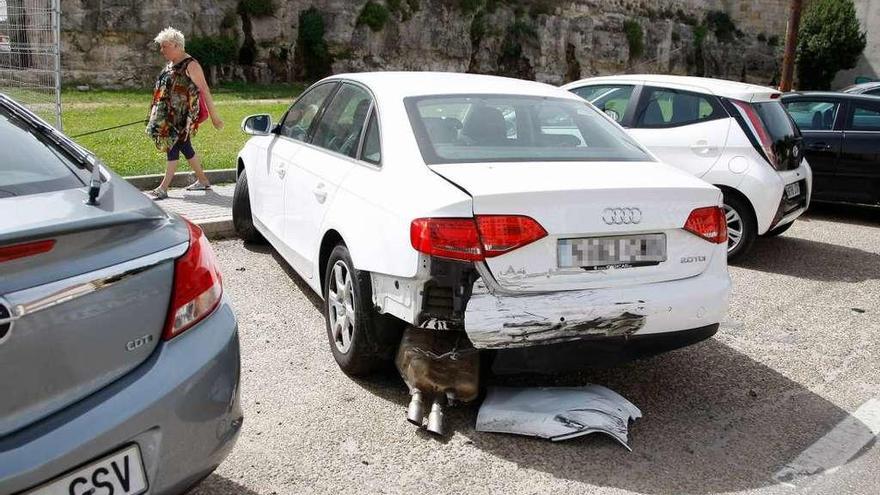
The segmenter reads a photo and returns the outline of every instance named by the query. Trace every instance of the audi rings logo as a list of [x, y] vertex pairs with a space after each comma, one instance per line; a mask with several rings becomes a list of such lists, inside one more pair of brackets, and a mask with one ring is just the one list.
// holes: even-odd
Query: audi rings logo
[[623, 207], [603, 209], [602, 218], [605, 223], [609, 225], [627, 225], [640, 223], [643, 214], [639, 208]]

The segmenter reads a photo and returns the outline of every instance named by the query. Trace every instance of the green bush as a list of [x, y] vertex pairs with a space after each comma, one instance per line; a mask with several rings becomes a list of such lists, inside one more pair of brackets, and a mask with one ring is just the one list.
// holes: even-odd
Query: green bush
[[780, 41], [780, 39], [778, 35], [771, 35], [767, 40], [768, 45], [769, 45], [774, 47], [779, 45]]
[[324, 38], [325, 32], [325, 26], [323, 15], [313, 7], [301, 12], [299, 16], [299, 25], [297, 41], [297, 54], [304, 69], [302, 75], [308, 81], [316, 81], [330, 74], [333, 58], [330, 53]]
[[643, 31], [639, 23], [633, 20], [624, 20], [624, 32], [625, 32], [629, 48], [629, 55], [630, 59], [640, 58], [644, 51], [644, 36]]
[[828, 90], [838, 71], [853, 68], [866, 45], [866, 34], [860, 30], [853, 0], [815, 0], [809, 4], [800, 28], [796, 57], [796, 63], [800, 89], [811, 89]]
[[409, 7], [412, 12], [416, 12], [420, 10], [420, 5], [419, 0], [407, 0], [407, 3]]
[[484, 0], [458, 0], [457, 4], [459, 9], [463, 12], [467, 14], [476, 12], [478, 10], [483, 6]]
[[376, 3], [370, 0], [364, 6], [357, 20], [357, 25], [368, 25], [372, 31], [377, 32], [383, 29], [389, 18], [389, 11], [384, 5]]
[[238, 7], [238, 13], [250, 15], [254, 17], [261, 17], [270, 16], [275, 13], [276, 7], [272, 0], [239, 0]]
[[714, 32], [717, 39], [722, 42], [729, 42], [733, 40], [735, 36], [740, 36], [743, 34], [736, 27], [729, 15], [725, 12], [721, 11], [709, 11], [706, 16], [706, 25]]
[[238, 44], [236, 39], [231, 37], [221, 36], [213, 37], [208, 36], [204, 37], [193, 37], [186, 41], [186, 51], [197, 60], [204, 68], [229, 64], [235, 61]]

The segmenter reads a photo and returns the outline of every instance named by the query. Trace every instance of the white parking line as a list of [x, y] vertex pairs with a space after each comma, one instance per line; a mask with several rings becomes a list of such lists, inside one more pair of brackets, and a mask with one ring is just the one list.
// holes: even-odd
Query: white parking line
[[796, 487], [814, 475], [833, 473], [853, 458], [880, 433], [880, 398], [875, 397], [862, 404], [854, 413], [848, 416], [835, 427], [775, 474], [772, 478], [784, 486]]

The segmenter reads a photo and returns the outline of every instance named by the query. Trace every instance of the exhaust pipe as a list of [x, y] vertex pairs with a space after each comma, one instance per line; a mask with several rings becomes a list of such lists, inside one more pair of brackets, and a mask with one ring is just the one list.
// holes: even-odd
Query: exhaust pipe
[[410, 327], [405, 330], [395, 361], [398, 369], [411, 394], [411, 398], [407, 411], [407, 421], [421, 428], [427, 412], [427, 430], [431, 433], [442, 436], [445, 432], [444, 413], [449, 401], [462, 402], [470, 402], [477, 398], [479, 383], [479, 352], [471, 345], [464, 332], [431, 330]]
[[444, 423], [444, 410], [443, 403], [445, 403], [445, 396], [441, 396], [434, 400], [428, 417], [427, 426], [427, 431], [442, 437], [445, 434]]
[[424, 405], [421, 391], [415, 389], [412, 393], [412, 395], [407, 412], [407, 420], [413, 424], [420, 427], [422, 426], [424, 415]]

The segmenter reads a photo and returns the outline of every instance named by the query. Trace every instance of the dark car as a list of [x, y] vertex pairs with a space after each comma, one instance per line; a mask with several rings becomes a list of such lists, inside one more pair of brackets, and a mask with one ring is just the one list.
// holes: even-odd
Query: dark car
[[842, 92], [853, 94], [862, 94], [876, 96], [880, 96], [880, 81], [871, 81], [873, 82], [868, 82], [854, 85], [844, 88]]
[[803, 136], [807, 159], [814, 172], [813, 199], [817, 201], [842, 202], [875, 205], [880, 204], [880, 98], [856, 94], [827, 92], [802, 92], [783, 95], [783, 104], [800, 129]]
[[231, 451], [243, 421], [239, 397], [240, 358], [236, 319], [223, 292], [216, 259], [201, 229], [178, 216], [166, 213], [126, 181], [103, 167], [96, 158], [16, 103], [0, 94], [0, 285], [0, 494], [178, 494], [209, 474]]

